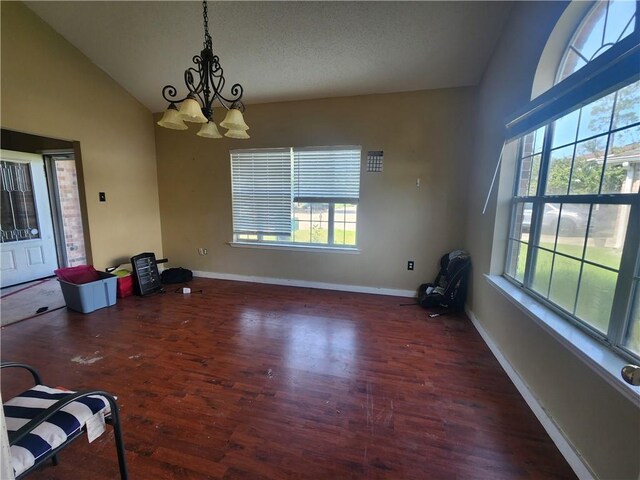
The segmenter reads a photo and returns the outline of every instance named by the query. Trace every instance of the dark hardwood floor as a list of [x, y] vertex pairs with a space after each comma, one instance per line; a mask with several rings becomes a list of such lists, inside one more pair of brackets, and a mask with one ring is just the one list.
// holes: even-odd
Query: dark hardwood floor
[[[422, 308], [400, 305], [410, 300], [403, 298], [200, 279], [193, 280], [191, 289], [204, 291], [185, 296], [176, 293], [120, 300], [117, 305], [85, 316], [65, 309], [2, 328], [2, 359], [26, 362], [38, 367], [46, 384], [71, 388], [102, 388], [119, 396], [129, 470], [131, 479], [273, 479], [290, 478], [323, 479], [372, 478], [405, 479], [559, 479], [576, 477], [464, 314], [430, 319]], [[61, 453], [58, 467], [49, 463], [29, 479], [117, 479], [117, 464], [111, 428], [91, 445], [83, 437]], [[28, 376], [2, 372], [3, 399], [7, 399], [29, 384]]]

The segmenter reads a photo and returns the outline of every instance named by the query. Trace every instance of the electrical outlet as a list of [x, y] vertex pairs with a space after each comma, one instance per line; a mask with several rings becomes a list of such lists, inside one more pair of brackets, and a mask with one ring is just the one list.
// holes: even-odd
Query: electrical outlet
[[408, 261], [407, 264], [407, 269], [411, 271], [414, 270], [414, 261]]
[[205, 248], [198, 248], [198, 251], [199, 255], [203, 256], [208, 254], [208, 250]]

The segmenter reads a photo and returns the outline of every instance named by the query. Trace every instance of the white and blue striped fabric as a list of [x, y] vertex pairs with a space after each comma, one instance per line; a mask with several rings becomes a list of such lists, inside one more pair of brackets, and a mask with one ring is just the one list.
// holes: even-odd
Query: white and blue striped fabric
[[[15, 445], [11, 446], [11, 458], [15, 476], [19, 475], [31, 467], [41, 458], [59, 446], [85, 426], [87, 420], [95, 414], [102, 411], [105, 416], [109, 413], [109, 403], [104, 397], [96, 395], [82, 398], [69, 404], [56, 413], [46, 422], [42, 423]], [[7, 429], [9, 433], [16, 431], [56, 402], [75, 392], [38, 385], [3, 404]]]

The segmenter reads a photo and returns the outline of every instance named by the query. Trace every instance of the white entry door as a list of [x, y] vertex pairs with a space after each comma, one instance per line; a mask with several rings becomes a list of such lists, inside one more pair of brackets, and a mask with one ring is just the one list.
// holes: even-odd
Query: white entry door
[[56, 249], [43, 160], [42, 156], [5, 150], [0, 150], [1, 192], [0, 204], [1, 216], [0, 247], [0, 286], [4, 287], [53, 275], [53, 271], [58, 267]]

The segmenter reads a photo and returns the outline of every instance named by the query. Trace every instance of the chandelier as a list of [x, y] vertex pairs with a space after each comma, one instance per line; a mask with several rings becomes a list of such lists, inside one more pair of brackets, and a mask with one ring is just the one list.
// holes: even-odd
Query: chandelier
[[[199, 56], [195, 55], [192, 60], [196, 67], [189, 67], [184, 73], [185, 84], [189, 93], [183, 98], [178, 99], [176, 87], [167, 84], [162, 90], [163, 98], [170, 103], [163, 116], [156, 124], [166, 128], [178, 130], [184, 130], [188, 128], [185, 122], [199, 123], [203, 124], [197, 135], [208, 138], [223, 138], [213, 119], [213, 104], [216, 99], [228, 111], [220, 126], [228, 130], [225, 134], [226, 138], [249, 139], [247, 132], [249, 128], [245, 122], [243, 116], [245, 108], [241, 100], [243, 93], [243, 87], [239, 84], [234, 84], [231, 88], [231, 98], [227, 98], [221, 93], [225, 84], [225, 80], [218, 56], [213, 54], [212, 39], [208, 29], [208, 16], [207, 1], [203, 0], [204, 38], [204, 47]], [[179, 109], [176, 104], [181, 104]]]

